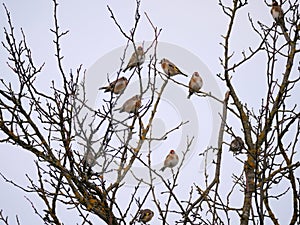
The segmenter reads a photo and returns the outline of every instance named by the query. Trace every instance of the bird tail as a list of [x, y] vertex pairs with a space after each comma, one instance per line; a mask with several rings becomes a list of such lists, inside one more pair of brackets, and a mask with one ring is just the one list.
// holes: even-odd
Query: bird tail
[[97, 90], [104, 90], [105, 94], [107, 92], [109, 92], [113, 90], [109, 87], [101, 87]]
[[189, 92], [188, 97], [187, 95], [187, 99], [191, 99], [190, 98], [193, 93], [194, 92]]
[[285, 32], [289, 31], [288, 30], [285, 25], [285, 23], [283, 23], [282, 26], [283, 31]]
[[180, 73], [186, 77], [188, 77], [188, 75], [183, 73]]
[[277, 21], [277, 25], [278, 23], [281, 28], [283, 32], [287, 32], [288, 30], [285, 25], [285, 23], [284, 19], [281, 19]]
[[124, 70], [123, 68], [123, 72], [125, 72], [129, 69], [128, 65]]
[[166, 168], [167, 167], [163, 167], [159, 170], [163, 172], [164, 172], [164, 171]]
[[124, 112], [123, 108], [121, 107], [119, 108], [117, 108], [112, 111], [119, 111], [120, 113]]

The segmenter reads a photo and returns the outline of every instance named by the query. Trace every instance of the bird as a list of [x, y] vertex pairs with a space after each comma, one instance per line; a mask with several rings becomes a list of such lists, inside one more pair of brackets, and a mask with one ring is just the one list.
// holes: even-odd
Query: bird
[[154, 212], [152, 210], [148, 209], [142, 209], [141, 211], [140, 209], [139, 215], [140, 213], [139, 222], [143, 222], [144, 224], [150, 221], [154, 215]]
[[90, 151], [87, 151], [85, 152], [83, 157], [83, 161], [82, 161], [85, 167], [93, 167], [96, 163], [96, 156], [91, 152], [93, 151], [88, 150]]
[[[135, 113], [135, 115], [138, 111], [138, 110], [141, 106], [141, 97], [140, 95], [136, 95], [132, 97], [126, 101], [125, 102], [122, 106], [120, 109], [119, 107], [120, 113], [124, 112], [131, 113]], [[117, 108], [116, 110], [118, 110]]]
[[175, 167], [178, 163], [179, 162], [179, 158], [177, 154], [176, 155], [175, 150], [170, 150], [170, 152], [166, 157], [165, 161], [164, 162], [164, 166], [159, 170], [163, 171], [167, 168], [171, 168]]
[[134, 68], [135, 67], [139, 66], [143, 64], [145, 60], [145, 54], [142, 46], [138, 46], [138, 47], [135, 52], [133, 52], [131, 57], [125, 69], [123, 69], [123, 72], [125, 72], [129, 69], [130, 70]]
[[272, 3], [271, 14], [276, 22], [281, 26], [285, 33], [287, 30], [287, 29], [285, 25], [284, 16], [284, 14], [282, 8], [279, 6], [277, 1], [275, 0], [273, 0]]
[[187, 77], [188, 77], [188, 75], [183, 73], [176, 65], [167, 59], [165, 58], [163, 58], [160, 62], [162, 68], [165, 73], [169, 76], [173, 76], [179, 74], [181, 74]]
[[231, 142], [229, 151], [232, 151], [234, 155], [236, 155], [240, 153], [241, 153], [242, 149], [245, 149], [244, 142], [241, 137], [238, 136]]
[[189, 82], [189, 93], [187, 98], [189, 99], [193, 93], [197, 92], [201, 89], [203, 85], [203, 81], [198, 72], [194, 72]]
[[82, 171], [86, 173], [87, 177], [85, 177], [89, 179], [91, 178], [93, 174], [95, 174], [92, 169], [93, 166], [96, 165], [96, 157], [94, 153], [93, 154], [91, 150], [89, 150], [85, 152], [83, 157], [82, 162], [83, 168], [82, 166]]
[[111, 92], [115, 94], [121, 94], [125, 89], [127, 87], [128, 81], [126, 77], [123, 77], [119, 78], [112, 82], [107, 86], [103, 87], [100, 87], [99, 90], [100, 90], [104, 89], [105, 91], [103, 92]]

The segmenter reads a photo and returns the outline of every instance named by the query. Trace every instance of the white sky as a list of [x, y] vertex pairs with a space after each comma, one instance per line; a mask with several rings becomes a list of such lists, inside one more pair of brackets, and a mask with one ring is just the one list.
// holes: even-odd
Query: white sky
[[[215, 75], [222, 71], [219, 60], [223, 53], [223, 49], [219, 43], [223, 41], [221, 35], [225, 33], [228, 20], [218, 5], [218, 1], [201, 1], [189, 0], [183, 1], [173, 0], [165, 1], [142, 1], [140, 13], [142, 18], [136, 37], [136, 41], [148, 41], [153, 39], [153, 32], [144, 14], [145, 11], [157, 27], [163, 29], [159, 40], [179, 46], [189, 51], [200, 58], [210, 71], [219, 85], [222, 95], [226, 90], [223, 85]], [[126, 44], [126, 40], [122, 36], [110, 17], [106, 5], [109, 4], [125, 31], [129, 31], [133, 27], [135, 6], [134, 0], [118, 1], [120, 0], [106, 1], [92, 0], [88, 1], [66, 0], [59, 3], [59, 23], [62, 30], [70, 30], [69, 34], [62, 41], [62, 52], [65, 57], [63, 62], [67, 73], [71, 68], [74, 72], [81, 63], [85, 69], [89, 69], [98, 59], [115, 49]], [[21, 26], [25, 32], [28, 43], [32, 50], [33, 56], [37, 65], [46, 62], [45, 71], [42, 78], [38, 80], [38, 84], [47, 89], [51, 80], [55, 79], [57, 72], [54, 55], [53, 35], [49, 30], [53, 25], [53, 1], [27, 0], [29, 1], [3, 0], [11, 14], [14, 27], [17, 34]], [[232, 42], [232, 50], [236, 51], [233, 60], [242, 59], [241, 52], [250, 46], [256, 48], [259, 39], [251, 30], [247, 15], [249, 12], [254, 21], [258, 20], [270, 26], [273, 22], [268, 8], [263, 1], [251, 1], [249, 5], [240, 11], [234, 27]], [[240, 68], [237, 72], [237, 77], [234, 81], [239, 95], [243, 101], [257, 108], [265, 94], [264, 90], [265, 84], [265, 65], [261, 63], [265, 55], [258, 55], [254, 62]], [[29, 203], [25, 200], [24, 195], [34, 199], [32, 195], [20, 191], [0, 179], [0, 208], [4, 209], [4, 214], [10, 216], [10, 221], [14, 220], [16, 213], [20, 218], [22, 224], [41, 224], [40, 219], [34, 215]], [[9, 178], [21, 184], [27, 183], [25, 174], [35, 175], [31, 155], [20, 150], [14, 146], [0, 144], [0, 171]], [[10, 74], [5, 66], [6, 59], [1, 52], [0, 57], [1, 68], [0, 73], [1, 78], [10, 79]], [[7, 27], [6, 18], [4, 8], [0, 6], [0, 27]], [[196, 173], [199, 169], [199, 164], [195, 170], [195, 165], [190, 164], [185, 167], [186, 171], [195, 171], [194, 179], [198, 179]], [[242, 166], [235, 164], [240, 166], [228, 168], [228, 179], [233, 171], [240, 171]], [[229, 166], [234, 164], [234, 159], [231, 154], [225, 156]], [[235, 132], [241, 134], [239, 126], [232, 120]], [[79, 221], [72, 221], [72, 217], [66, 224], [73, 224]], [[186, 190], [191, 185], [187, 185], [181, 190]], [[300, 92], [298, 90], [298, 98], [293, 98], [299, 100]], [[281, 219], [285, 221], [286, 213]], [[5, 40], [2, 33], [0, 39]], [[278, 73], [283, 73], [279, 69]]]

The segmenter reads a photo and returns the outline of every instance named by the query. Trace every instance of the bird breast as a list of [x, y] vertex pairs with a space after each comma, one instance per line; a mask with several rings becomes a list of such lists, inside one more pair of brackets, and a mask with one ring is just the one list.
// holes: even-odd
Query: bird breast
[[272, 9], [272, 15], [274, 19], [278, 19], [280, 15], [280, 11], [279, 13], [278, 11], [274, 9], [273, 11]]
[[143, 53], [142, 55], [138, 55], [138, 61], [140, 65], [144, 63], [145, 59], [145, 55]]

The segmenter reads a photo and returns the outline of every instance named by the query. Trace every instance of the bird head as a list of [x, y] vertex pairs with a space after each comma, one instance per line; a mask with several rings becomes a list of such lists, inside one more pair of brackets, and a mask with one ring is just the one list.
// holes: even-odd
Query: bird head
[[175, 154], [175, 150], [170, 150], [170, 154]]
[[126, 77], [121, 77], [120, 80], [124, 81], [128, 81]]
[[193, 75], [194, 76], [199, 77], [199, 73], [198, 72], [194, 72]]
[[136, 100], [141, 100], [141, 96], [139, 95], [135, 95], [134, 98]]
[[272, 1], [272, 6], [278, 6], [278, 2], [275, 0]]
[[163, 64], [166, 60], [164, 57], [159, 63], [159, 64]]
[[137, 50], [136, 50], [139, 57], [143, 57], [144, 55], [144, 50], [142, 46], [138, 46]]

